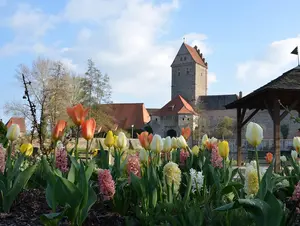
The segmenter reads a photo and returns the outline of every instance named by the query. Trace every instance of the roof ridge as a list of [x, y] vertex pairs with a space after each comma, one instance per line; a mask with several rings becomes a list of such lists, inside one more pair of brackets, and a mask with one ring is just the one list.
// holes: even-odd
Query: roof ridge
[[[208, 67], [208, 63], [207, 63], [205, 58], [204, 58], [202, 53], [200, 52], [200, 48], [199, 50], [196, 44], [194, 47], [193, 47], [187, 44], [188, 43], [183, 43], [192, 57], [195, 62], [207, 68]], [[198, 59], [197, 60], [197, 55], [200, 58]]]

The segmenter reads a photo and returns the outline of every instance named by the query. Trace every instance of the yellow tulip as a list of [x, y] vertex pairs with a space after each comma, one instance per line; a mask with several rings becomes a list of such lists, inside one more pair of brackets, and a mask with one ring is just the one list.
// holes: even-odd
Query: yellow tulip
[[246, 132], [246, 138], [249, 143], [254, 147], [256, 147], [262, 142], [263, 136], [263, 131], [262, 127], [259, 124], [251, 122], [247, 125]]
[[109, 130], [105, 138], [104, 143], [108, 148], [109, 146], [109, 148], [113, 146], [115, 142], [113, 133], [110, 129], [110, 132]]
[[222, 158], [226, 160], [228, 158], [229, 152], [229, 145], [227, 141], [221, 141], [223, 142], [219, 142], [218, 146], [219, 150], [219, 153]]
[[97, 156], [98, 152], [98, 149], [93, 149], [91, 152], [91, 153], [93, 157]]
[[300, 150], [300, 137], [294, 137], [293, 140], [293, 145], [296, 151], [299, 152]]
[[20, 152], [24, 155], [27, 156], [31, 156], [33, 152], [33, 148], [32, 144], [28, 143], [24, 144], [22, 144], [20, 148]]
[[161, 136], [157, 134], [156, 133], [153, 137], [152, 142], [151, 140], [150, 148], [151, 150], [157, 152], [155, 153], [160, 153], [163, 149], [163, 142]]
[[118, 148], [123, 149], [127, 146], [127, 141], [128, 143], [126, 135], [122, 132], [120, 132], [117, 137], [116, 141], [117, 145]]
[[193, 155], [198, 156], [198, 154], [200, 150], [198, 146], [196, 144], [192, 149], [192, 151]]
[[8, 140], [13, 141], [17, 139], [20, 135], [20, 129], [19, 125], [15, 124], [12, 124], [8, 129], [6, 136]]

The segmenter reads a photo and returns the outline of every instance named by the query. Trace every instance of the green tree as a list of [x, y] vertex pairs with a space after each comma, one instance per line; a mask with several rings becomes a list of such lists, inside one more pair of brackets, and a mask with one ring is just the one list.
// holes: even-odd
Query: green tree
[[281, 128], [281, 132], [283, 139], [287, 139], [289, 132], [289, 125], [288, 124], [285, 124], [281, 125], [281, 126], [280, 130]]
[[233, 119], [227, 116], [225, 116], [218, 124], [216, 128], [216, 134], [218, 137], [222, 137], [222, 139], [229, 138], [233, 136]]

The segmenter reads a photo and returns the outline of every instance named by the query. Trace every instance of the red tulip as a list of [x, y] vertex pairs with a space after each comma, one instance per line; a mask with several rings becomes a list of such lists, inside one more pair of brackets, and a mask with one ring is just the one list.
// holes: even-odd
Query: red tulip
[[181, 130], [181, 134], [187, 141], [190, 136], [191, 134], [191, 129], [188, 127], [184, 128], [182, 128]]
[[54, 128], [52, 132], [52, 138], [55, 142], [56, 141], [62, 138], [62, 137], [64, 133], [64, 131], [67, 125], [67, 122], [63, 120], [59, 120]]
[[273, 154], [269, 152], [268, 152], [265, 157], [267, 163], [270, 164], [272, 162], [273, 158]]
[[138, 138], [142, 147], [147, 150], [148, 149], [149, 149], [150, 144], [153, 138], [153, 134], [149, 134], [149, 133], [145, 131], [140, 134], [138, 134]]
[[84, 121], [86, 116], [87, 116], [89, 109], [84, 109], [84, 107], [80, 104], [78, 104], [72, 107], [68, 107], [67, 109], [67, 113], [74, 123], [75, 125], [80, 126]]
[[82, 128], [82, 136], [87, 140], [91, 140], [94, 136], [95, 131], [96, 127], [96, 122], [94, 118], [91, 118], [83, 122], [81, 126]]

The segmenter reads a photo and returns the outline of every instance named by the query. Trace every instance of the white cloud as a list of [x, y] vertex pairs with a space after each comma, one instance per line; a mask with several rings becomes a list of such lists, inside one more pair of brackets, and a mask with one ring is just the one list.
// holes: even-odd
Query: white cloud
[[211, 72], [208, 72], [208, 87], [212, 86], [210, 85], [217, 82], [218, 82], [217, 78], [215, 73]]
[[254, 89], [259, 87], [269, 81], [279, 76], [284, 72], [296, 66], [297, 66], [297, 56], [290, 53], [296, 46], [300, 44], [300, 35], [295, 37], [273, 42], [268, 46], [262, 57], [257, 57], [257, 60], [251, 60], [241, 63], [237, 65], [237, 73], [236, 75], [240, 82], [244, 82], [247, 83], [247, 87]]
[[[182, 42], [182, 37], [175, 40], [167, 41], [163, 42], [158, 39], [168, 31], [168, 24], [173, 12], [179, 7], [178, 0], [169, 0], [157, 3], [146, 0], [88, 0], [83, 2], [78, 0], [70, 0], [67, 4], [63, 12], [58, 14], [63, 15], [65, 20], [75, 24], [79, 29], [72, 46], [65, 46], [61, 47], [59, 43], [49, 46], [45, 45], [38, 39], [29, 50], [39, 55], [43, 55], [50, 58], [59, 59], [66, 63], [69, 68], [79, 70], [79, 72], [84, 72], [87, 59], [92, 58], [103, 72], [110, 76], [113, 89], [113, 99], [124, 101], [126, 95], [126, 100], [130, 102], [153, 102], [153, 100], [157, 100], [156, 108], [170, 100], [171, 78], [171, 70], [170, 66]], [[47, 15], [38, 10], [30, 9], [26, 10], [35, 14], [21, 24], [21, 13], [17, 14], [19, 19], [12, 23], [15, 28], [24, 26], [24, 23], [33, 27], [38, 27], [42, 25], [36, 22], [43, 18], [51, 22], [45, 23], [49, 27], [45, 30], [41, 30], [36, 34], [45, 35], [46, 31], [56, 24], [59, 19], [57, 15]], [[206, 45], [206, 36], [202, 34], [191, 33], [185, 35], [188, 44], [193, 45], [197, 45], [205, 56], [213, 51]], [[209, 73], [208, 79], [210, 84], [217, 81], [215, 73]], [[56, 18], [52, 24], [51, 18]]]

